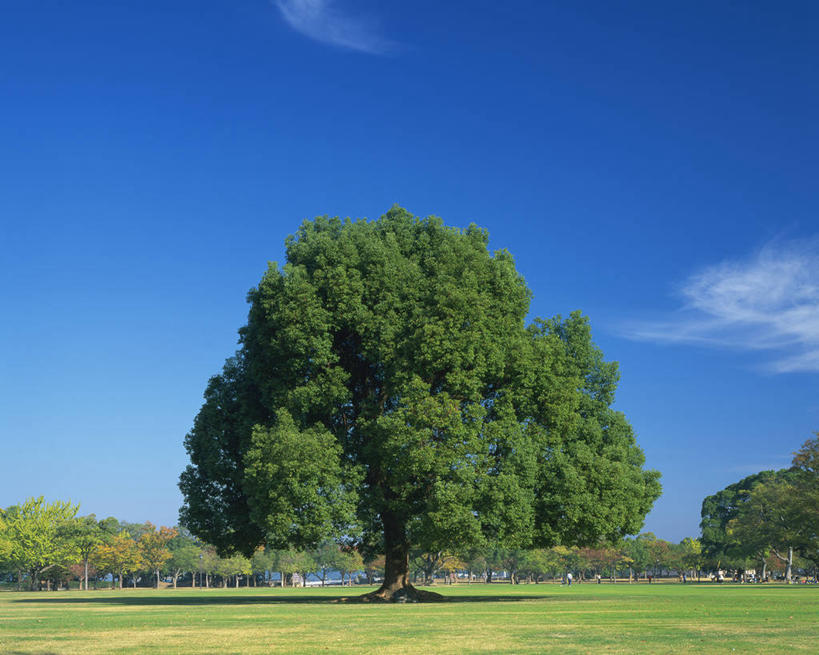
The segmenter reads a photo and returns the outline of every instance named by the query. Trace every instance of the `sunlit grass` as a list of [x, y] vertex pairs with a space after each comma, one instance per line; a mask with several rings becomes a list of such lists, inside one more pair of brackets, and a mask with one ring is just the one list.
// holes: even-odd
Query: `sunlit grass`
[[819, 621], [819, 588], [803, 586], [659, 585], [504, 585], [496, 584], [437, 587], [451, 602], [436, 604], [380, 605], [332, 602], [340, 597], [365, 592], [367, 588], [196, 590], [0, 593], [0, 653], [309, 653], [550, 653], [819, 653], [815, 631]]

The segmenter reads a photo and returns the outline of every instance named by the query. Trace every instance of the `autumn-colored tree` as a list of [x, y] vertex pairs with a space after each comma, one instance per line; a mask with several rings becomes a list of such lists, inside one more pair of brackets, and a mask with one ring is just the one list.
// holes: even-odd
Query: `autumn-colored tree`
[[[102, 570], [107, 571], [118, 577], [120, 590], [123, 586], [124, 575], [138, 571], [143, 565], [140, 549], [137, 544], [128, 533], [124, 531], [114, 537], [107, 543], [100, 545], [95, 552], [95, 562], [97, 567]], [[136, 576], [134, 576], [134, 586], [136, 586]]]
[[168, 546], [169, 542], [178, 535], [178, 531], [174, 528], [163, 526], [158, 530], [149, 522], [145, 522], [146, 530], [138, 542], [141, 558], [146, 569], [152, 571], [155, 575], [155, 587], [159, 587], [160, 575], [160, 568], [171, 558], [172, 554]]

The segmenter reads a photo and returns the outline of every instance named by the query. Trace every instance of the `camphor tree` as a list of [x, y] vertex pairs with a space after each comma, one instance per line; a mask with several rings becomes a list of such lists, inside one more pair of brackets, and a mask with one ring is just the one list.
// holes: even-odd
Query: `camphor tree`
[[659, 473], [643, 470], [644, 457], [623, 414], [611, 409], [619, 371], [591, 341], [588, 321], [578, 313], [525, 324], [531, 295], [507, 251], [488, 252], [488, 232], [473, 226], [463, 230], [447, 227], [437, 218], [418, 219], [397, 206], [376, 222], [322, 217], [305, 223], [286, 243], [286, 265], [271, 264], [258, 286], [249, 292], [249, 322], [240, 331], [241, 349], [208, 384], [203, 405], [185, 442], [191, 461], [179, 481], [185, 500], [180, 519], [194, 534], [226, 552], [238, 550], [250, 555], [257, 546], [310, 548], [331, 536], [363, 551], [385, 553], [384, 583], [369, 599], [424, 598], [408, 580], [408, 556], [411, 545], [426, 551], [462, 550], [479, 543], [502, 543], [509, 547], [587, 544], [635, 533], [660, 492]]

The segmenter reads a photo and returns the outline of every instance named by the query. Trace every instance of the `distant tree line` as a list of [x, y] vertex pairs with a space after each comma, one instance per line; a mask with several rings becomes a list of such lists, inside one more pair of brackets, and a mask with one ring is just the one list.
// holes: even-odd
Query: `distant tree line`
[[758, 570], [761, 577], [765, 578], [772, 566], [784, 569], [784, 577], [790, 583], [795, 569], [811, 570], [816, 576], [816, 568], [819, 563], [819, 432], [815, 438], [807, 440], [794, 455], [791, 466], [787, 469], [762, 471], [749, 476], [704, 499], [701, 514], [702, 545], [704, 561], [713, 568], [737, 571], [740, 576], [748, 569]]
[[[374, 584], [383, 578], [385, 561], [383, 553], [365, 558], [356, 550], [327, 540], [314, 550], [258, 550], [249, 558], [239, 555], [220, 557], [215, 548], [196, 539], [184, 528], [122, 522], [112, 517], [98, 521], [93, 515], [77, 516], [78, 506], [63, 502], [48, 503], [42, 498], [32, 499], [0, 511], [0, 572], [7, 585], [30, 590], [66, 588], [78, 582], [81, 589], [98, 588], [102, 580], [114, 587], [176, 586], [302, 585], [309, 579], [322, 586], [332, 580], [351, 585], [354, 580]], [[556, 547], [545, 549], [509, 549], [499, 547], [462, 553], [412, 551], [409, 569], [415, 583], [433, 584], [436, 580], [471, 582], [476, 581], [540, 582], [562, 578], [570, 570], [580, 579], [627, 577], [631, 580], [664, 574], [698, 573], [703, 565], [699, 540], [688, 538], [676, 545], [647, 534], [594, 548]]]

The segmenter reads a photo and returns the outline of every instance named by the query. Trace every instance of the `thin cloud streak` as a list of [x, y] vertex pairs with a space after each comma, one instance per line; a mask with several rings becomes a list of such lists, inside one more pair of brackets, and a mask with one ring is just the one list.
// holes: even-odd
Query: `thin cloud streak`
[[674, 315], [663, 320], [628, 325], [624, 335], [632, 339], [670, 343], [691, 343], [746, 350], [764, 350], [779, 351], [779, 358], [767, 364], [767, 368], [776, 373], [819, 371], [819, 240], [798, 243], [770, 244], [748, 260], [726, 262], [708, 268], [689, 278], [680, 289], [685, 303]]
[[296, 31], [319, 42], [371, 54], [384, 54], [393, 48], [393, 44], [378, 33], [377, 25], [369, 18], [348, 16], [337, 8], [332, 0], [275, 0], [276, 5], [285, 21]]

